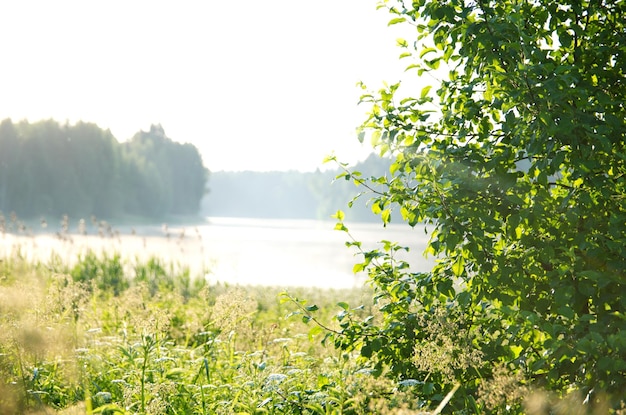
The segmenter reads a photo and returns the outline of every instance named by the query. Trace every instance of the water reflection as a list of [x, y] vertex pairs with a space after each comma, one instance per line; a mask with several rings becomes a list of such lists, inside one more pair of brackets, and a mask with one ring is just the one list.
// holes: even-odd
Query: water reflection
[[[21, 253], [29, 258], [48, 259], [53, 252], [58, 253], [64, 261], [71, 261], [78, 254], [87, 250], [118, 252], [127, 260], [142, 260], [155, 255], [164, 261], [177, 263], [189, 267], [193, 275], [233, 284], [330, 287], [343, 288], [363, 284], [366, 276], [362, 273], [355, 275], [352, 271], [353, 265], [360, 260], [354, 248], [347, 248], [344, 243], [350, 239], [346, 233], [334, 230], [334, 222], [323, 221], [227, 218], [207, 217], [207, 224], [198, 226], [138, 226], [120, 229], [110, 236], [75, 234], [61, 240], [53, 234], [41, 234], [30, 237], [5, 234], [1, 239], [2, 254], [7, 254], [19, 247]], [[380, 240], [394, 241], [410, 248], [410, 252], [402, 256], [412, 264], [413, 270], [422, 271], [429, 270], [434, 261], [425, 259], [422, 254], [428, 238], [423, 228], [412, 229], [405, 224], [392, 224], [384, 228], [379, 224], [347, 223], [352, 237], [362, 242], [364, 251], [380, 247]]]

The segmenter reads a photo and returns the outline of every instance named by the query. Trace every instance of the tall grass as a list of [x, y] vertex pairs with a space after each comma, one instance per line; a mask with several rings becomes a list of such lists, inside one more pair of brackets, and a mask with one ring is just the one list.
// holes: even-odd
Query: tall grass
[[[357, 358], [321, 345], [314, 333], [298, 319], [287, 317], [298, 308], [280, 299], [281, 288], [228, 286], [223, 284], [209, 286], [204, 280], [191, 278], [188, 271], [164, 264], [156, 257], [129, 267], [115, 254], [87, 253], [71, 267], [57, 263], [31, 262], [17, 254], [4, 258], [0, 265], [0, 414], [67, 413], [217, 414], [368, 413], [368, 404], [390, 395], [395, 386], [391, 382], [374, 378], [360, 366]], [[317, 290], [300, 288], [291, 290], [291, 294], [317, 302], [329, 322], [337, 309], [336, 302], [349, 300], [359, 303], [368, 296], [365, 290]], [[401, 406], [401, 392], [387, 407]]]
[[[397, 382], [383, 376], [376, 377], [358, 354], [347, 354], [321, 342], [327, 330], [338, 330], [338, 315], [349, 305], [358, 305], [354, 312], [379, 318], [369, 289], [329, 290], [300, 288], [237, 286], [210, 284], [202, 277], [192, 276], [188, 268], [175, 266], [156, 258], [126, 260], [114, 252], [86, 252], [69, 261], [53, 255], [46, 261], [29, 260], [18, 246], [0, 260], [0, 414], [237, 414], [391, 414], [446, 413], [445, 401], [457, 390], [451, 389], [438, 408], [428, 408], [420, 398], [422, 383], [411, 378]], [[558, 397], [527, 388], [520, 394], [519, 379], [511, 379], [505, 371], [494, 371], [500, 376], [486, 383], [477, 407], [485, 413], [500, 413], [491, 410], [507, 400], [526, 400], [526, 414], [590, 414], [589, 409], [570, 402], [580, 402], [574, 397]], [[432, 355], [430, 365], [447, 364], [434, 353], [441, 343], [421, 345], [421, 356]], [[598, 404], [593, 414], [610, 413], [608, 408]], [[306, 310], [315, 310], [315, 318]]]

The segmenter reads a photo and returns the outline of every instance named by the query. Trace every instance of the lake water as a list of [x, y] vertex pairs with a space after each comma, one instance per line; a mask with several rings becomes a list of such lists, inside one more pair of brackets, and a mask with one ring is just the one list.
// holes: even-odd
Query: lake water
[[[355, 248], [346, 247], [349, 236], [344, 232], [334, 230], [334, 222], [325, 221], [260, 219], [224, 218], [207, 217], [207, 223], [199, 226], [137, 227], [132, 235], [130, 228], [121, 229], [112, 236], [98, 236], [96, 231], [88, 231], [88, 235], [70, 234], [64, 240], [53, 234], [38, 234], [34, 236], [23, 236], [6, 234], [0, 237], [0, 255], [6, 255], [19, 246], [22, 254], [30, 258], [48, 259], [54, 251], [69, 263], [79, 253], [90, 249], [100, 252], [104, 250], [119, 252], [126, 260], [145, 259], [151, 256], [156, 256], [167, 262], [173, 262], [189, 267], [193, 275], [211, 280], [243, 285], [304, 286], [331, 288], [344, 288], [362, 285], [366, 279], [363, 273], [356, 275], [352, 272], [353, 265], [360, 260]], [[428, 238], [422, 226], [411, 229], [408, 225], [392, 224], [385, 228], [380, 224], [346, 223], [354, 239], [362, 242], [364, 251], [380, 247], [380, 240], [394, 241], [410, 248], [410, 252], [402, 255], [403, 259], [409, 261], [414, 271], [426, 271], [432, 267], [433, 261], [425, 259], [423, 254]]]

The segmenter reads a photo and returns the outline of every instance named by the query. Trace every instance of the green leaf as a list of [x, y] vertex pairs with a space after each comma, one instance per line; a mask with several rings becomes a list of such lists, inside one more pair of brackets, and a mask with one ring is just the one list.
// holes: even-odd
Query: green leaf
[[371, 358], [372, 356], [373, 351], [371, 346], [370, 344], [366, 344], [362, 346], [360, 351], [361, 355], [362, 356], [366, 358]]
[[457, 300], [462, 307], [466, 307], [470, 305], [471, 299], [471, 295], [468, 291], [463, 291], [456, 296]]
[[377, 215], [381, 213], [383, 209], [381, 206], [381, 203], [383, 202], [377, 201], [373, 203], [371, 207], [372, 212]]
[[560, 307], [559, 307], [557, 311], [559, 315], [571, 320], [575, 317], [575, 312], [571, 307], [564, 305]]
[[382, 134], [380, 130], [377, 130], [373, 132], [371, 136], [371, 145], [374, 147], [378, 145], [381, 141], [381, 136]]
[[493, 94], [492, 89], [488, 86], [485, 91], [484, 94], [484, 99], [490, 102], [493, 98]]
[[396, 17], [398, 18], [391, 19], [388, 24], [388, 26], [390, 26], [401, 23], [406, 21], [406, 18], [404, 17]]
[[355, 263], [353, 267], [353, 273], [358, 273], [364, 271], [365, 267], [365, 265], [361, 263]]
[[515, 345], [513, 345], [509, 347], [513, 356], [514, 359], [517, 359], [520, 355], [523, 350], [523, 347]]
[[430, 53], [435, 52], [438, 50], [432, 47], [428, 47], [430, 48], [425, 48], [420, 52], [419, 57], [420, 59], [424, 57], [425, 55]]
[[459, 256], [453, 264], [452, 267], [452, 271], [454, 275], [458, 277], [462, 276], [465, 270], [465, 261], [464, 257], [460, 256]]
[[314, 337], [324, 332], [324, 331], [319, 325], [315, 325], [311, 327], [308, 332], [308, 337], [310, 341], [312, 341]]
[[381, 216], [382, 219], [384, 224], [386, 224], [390, 222], [391, 216], [391, 211], [390, 209], [386, 209], [382, 211]]
[[436, 70], [439, 68], [441, 62], [441, 58], [440, 57], [430, 60], [426, 60], [425, 62], [427, 66], [431, 69]]
[[327, 156], [323, 159], [323, 163], [327, 163], [332, 161], [336, 161], [336, 156], [332, 155], [328, 156]]
[[420, 96], [421, 99], [425, 98], [428, 94], [432, 87], [432, 85], [429, 85], [422, 88]]
[[382, 349], [382, 343], [381, 339], [377, 337], [372, 340], [371, 345], [372, 351], [377, 352]]
[[345, 216], [344, 212], [340, 210], [337, 210], [335, 214], [331, 215], [331, 217], [337, 219], [337, 220], [342, 221], [344, 220]]

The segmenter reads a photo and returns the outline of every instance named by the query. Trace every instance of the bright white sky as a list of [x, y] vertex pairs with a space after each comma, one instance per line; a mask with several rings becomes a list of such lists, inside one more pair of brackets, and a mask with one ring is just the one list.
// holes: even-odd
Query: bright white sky
[[314, 170], [331, 151], [344, 161], [353, 162], [364, 157], [370, 149], [368, 145], [360, 146], [354, 130], [363, 119], [367, 106], [356, 106], [361, 92], [356, 83], [362, 80], [371, 88], [379, 88], [383, 81], [394, 82], [400, 78], [407, 63], [397, 59], [401, 51], [394, 43], [402, 28], [386, 26], [390, 17], [385, 10], [376, 10], [376, 0], [293, 0], [185, 1], [109, 0], [100, 2], [80, 0], [22, 0], [2, 2], [0, 6], [0, 43], [3, 59], [0, 68], [0, 118], [35, 121], [52, 118], [61, 122], [88, 121], [109, 129], [119, 141], [126, 140], [138, 131], [160, 123], [169, 137], [177, 141], [194, 143], [200, 150], [209, 170]]

